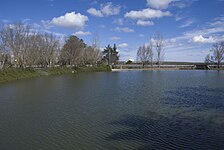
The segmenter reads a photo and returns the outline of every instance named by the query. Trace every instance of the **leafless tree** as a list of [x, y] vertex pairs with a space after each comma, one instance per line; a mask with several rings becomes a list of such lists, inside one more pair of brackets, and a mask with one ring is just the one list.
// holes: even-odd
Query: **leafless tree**
[[82, 50], [82, 55], [80, 55], [80, 56], [82, 60], [82, 65], [93, 65], [96, 63], [94, 62], [93, 61], [92, 53], [94, 52], [94, 49], [90, 46], [86, 47], [86, 48]]
[[149, 45], [147, 46], [147, 50], [149, 53], [149, 62], [151, 63], [151, 67], [153, 67], [153, 55], [154, 57], [153, 47], [152, 38], [150, 38]]
[[100, 49], [100, 44], [99, 37], [96, 33], [93, 37], [92, 42], [92, 46], [89, 46], [85, 47], [82, 51], [82, 55], [80, 56], [83, 61], [82, 62], [83, 65], [89, 65], [93, 66], [97, 65], [97, 64], [102, 58], [101, 52]]
[[214, 60], [217, 64], [217, 65], [219, 69], [222, 62], [224, 59], [224, 41], [221, 42], [217, 43], [214, 44], [212, 49], [213, 53]]
[[91, 64], [93, 65], [98, 63], [102, 58], [102, 53], [100, 49], [100, 40], [98, 34], [95, 34], [93, 37], [92, 44], [92, 48], [90, 52], [91, 60]]
[[82, 39], [77, 38], [76, 36], [72, 36], [67, 39], [66, 40], [64, 45], [61, 50], [60, 41], [57, 37], [52, 34], [46, 33], [41, 33], [34, 30], [31, 26], [19, 23], [17, 24], [7, 25], [0, 29], [0, 65], [4, 66], [7, 60], [9, 60], [11, 53], [14, 60], [15, 67], [24, 67], [22, 68], [29, 67], [39, 66], [46, 67], [53, 67], [55, 63], [60, 62], [61, 64], [73, 66], [84, 65], [96, 65], [98, 61], [101, 61], [102, 57], [100, 49], [99, 40], [98, 36], [94, 36], [93, 42], [93, 46], [87, 46]]
[[142, 47], [141, 45], [137, 51], [137, 60], [141, 61], [143, 66], [144, 69], [145, 64], [147, 64], [151, 58], [152, 52], [152, 50], [150, 46], [147, 46], [143, 45]]
[[146, 50], [144, 46], [140, 46], [137, 51], [137, 60], [142, 62], [143, 66], [144, 69], [145, 62], [147, 61], [147, 59], [145, 54], [145, 50]]
[[56, 60], [56, 56], [57, 52], [59, 49], [59, 40], [57, 40], [55, 36], [53, 34], [49, 34], [45, 33], [42, 38], [43, 38], [44, 42], [43, 50], [43, 54], [45, 65], [51, 67], [53, 66]]
[[206, 54], [205, 60], [206, 61], [204, 61], [206, 65], [210, 64], [211, 62], [211, 57], [209, 53], [207, 56]]
[[10, 63], [10, 58], [11, 60], [10, 55], [10, 54], [6, 47], [2, 42], [1, 37], [0, 39], [0, 69], [3, 68], [5, 68], [6, 64], [9, 63]]
[[154, 41], [156, 53], [157, 54], [156, 57], [159, 68], [160, 68], [160, 66], [164, 58], [164, 50], [163, 46], [164, 48], [163, 36], [159, 33], [158, 32], [154, 38]]
[[0, 34], [2, 41], [5, 45], [7, 47], [13, 52], [13, 55], [16, 62], [19, 66], [20, 67], [24, 67], [26, 66], [25, 57], [27, 50], [28, 39], [31, 33], [31, 28], [30, 26], [19, 23], [18, 24], [8, 25], [6, 26], [2, 29]]

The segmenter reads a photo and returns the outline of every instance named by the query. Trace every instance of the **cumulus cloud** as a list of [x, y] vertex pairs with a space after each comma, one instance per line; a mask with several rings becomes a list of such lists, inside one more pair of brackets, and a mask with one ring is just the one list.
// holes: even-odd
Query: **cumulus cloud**
[[138, 20], [136, 24], [140, 26], [153, 26], [155, 24], [151, 21], [139, 20]]
[[110, 40], [120, 40], [122, 38], [118, 37], [110, 37]]
[[122, 27], [117, 27], [116, 26], [115, 31], [122, 32], [134, 32], [134, 30], [127, 27], [121, 28]]
[[126, 43], [122, 43], [118, 45], [118, 48], [127, 48], [128, 46], [128, 44]]
[[88, 13], [94, 16], [101, 17], [103, 17], [103, 15], [101, 11], [99, 10], [94, 9], [96, 8], [91, 8], [87, 10]]
[[159, 9], [166, 9], [169, 5], [170, 3], [174, 1], [175, 0], [147, 0], [147, 4], [152, 8]]
[[216, 41], [212, 36], [208, 37], [209, 38], [204, 37], [201, 35], [197, 36], [194, 36], [192, 40], [194, 41], [192, 42], [201, 43], [215, 43]]
[[164, 12], [160, 10], [156, 10], [148, 8], [147, 9], [139, 10], [141, 11], [136, 11], [132, 10], [132, 11], [126, 13], [125, 16], [127, 18], [136, 19], [140, 19], [144, 20], [145, 19], [160, 18], [167, 16], [171, 16], [172, 14], [168, 11]]
[[79, 31], [75, 33], [72, 35], [79, 36], [84, 36], [91, 35], [91, 32], [86, 31], [88, 32], [80, 31]]
[[94, 8], [91, 8], [87, 10], [88, 13], [94, 16], [99, 17], [107, 16], [118, 15], [120, 12], [120, 8], [122, 8], [118, 5], [114, 6], [112, 2], [107, 2], [109, 3], [101, 4], [101, 6], [99, 10], [98, 10]]
[[108, 3], [101, 5], [101, 10], [103, 14], [107, 16], [114, 15], [118, 15], [120, 12], [120, 6], [119, 5], [115, 6], [113, 6], [112, 2], [108, 2]]
[[50, 22], [50, 24], [52, 24], [58, 26], [70, 28], [83, 28], [88, 20], [88, 17], [79, 13], [71, 12], [72, 13], [67, 13], [63, 16], [53, 18]]

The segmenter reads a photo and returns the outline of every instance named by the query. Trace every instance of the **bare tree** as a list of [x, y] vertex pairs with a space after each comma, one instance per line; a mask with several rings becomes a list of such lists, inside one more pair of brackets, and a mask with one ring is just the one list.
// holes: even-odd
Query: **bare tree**
[[43, 36], [44, 44], [45, 44], [43, 48], [44, 50], [44, 58], [46, 66], [51, 67], [53, 66], [55, 61], [56, 61], [56, 54], [59, 48], [59, 40], [55, 39], [57, 38], [52, 34], [48, 34], [46, 32]]
[[144, 45], [139, 47], [139, 49], [137, 51], [137, 60], [141, 61], [143, 66], [144, 69], [145, 64], [149, 63], [150, 62], [152, 67], [153, 63], [153, 54], [152, 45], [150, 41], [150, 44], [147, 46]]
[[209, 53], [207, 56], [206, 54], [205, 60], [206, 61], [204, 61], [206, 65], [210, 64], [211, 62], [211, 57]]
[[102, 58], [102, 52], [100, 50], [100, 40], [98, 34], [95, 34], [93, 38], [92, 45], [92, 50], [91, 48], [90, 53], [91, 59], [90, 57], [91, 61], [90, 59], [92, 65], [97, 64]]
[[6, 64], [9, 63], [10, 63], [10, 59], [11, 59], [9, 51], [8, 51], [6, 46], [3, 44], [1, 38], [0, 41], [0, 69], [5, 68]]
[[8, 25], [4, 27], [1, 31], [0, 35], [1, 35], [2, 40], [6, 47], [8, 47], [13, 53], [14, 58], [16, 62], [19, 66], [20, 67], [25, 67], [26, 65], [25, 59], [25, 55], [27, 51], [28, 38], [29, 38], [31, 31], [31, 27], [30, 26], [19, 23], [18, 24]]
[[147, 50], [149, 53], [149, 62], [151, 63], [151, 67], [153, 67], [153, 55], [154, 57], [153, 49], [152, 38], [150, 38], [149, 45], [147, 46]]
[[99, 40], [98, 36], [94, 36], [93, 42], [93, 46], [87, 46], [82, 39], [77, 38], [76, 36], [72, 36], [67, 39], [61, 51], [60, 42], [57, 37], [52, 34], [46, 33], [42, 33], [38, 32], [31, 28], [31, 26], [19, 23], [17, 24], [7, 25], [3, 27], [0, 31], [0, 65], [4, 67], [6, 62], [10, 60], [11, 53], [14, 60], [15, 67], [32, 67], [36, 66], [47, 67], [53, 67], [56, 62], [60, 61], [61, 64], [73, 66], [84, 65], [96, 65], [98, 61], [101, 61], [102, 57], [99, 44]]
[[163, 37], [160, 33], [157, 33], [154, 39], [155, 48], [157, 56], [156, 60], [157, 58], [157, 63], [160, 69], [161, 62], [163, 61], [164, 55], [164, 50], [163, 46], [164, 48]]
[[217, 64], [217, 65], [219, 69], [222, 62], [224, 59], [224, 41], [217, 43], [214, 44], [212, 49], [213, 53], [213, 56], [214, 60]]

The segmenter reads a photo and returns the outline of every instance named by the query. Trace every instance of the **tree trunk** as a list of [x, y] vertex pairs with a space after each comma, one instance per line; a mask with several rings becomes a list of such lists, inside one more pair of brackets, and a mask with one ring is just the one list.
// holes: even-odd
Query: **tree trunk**
[[217, 64], [218, 70], [220, 67], [220, 61], [218, 61]]

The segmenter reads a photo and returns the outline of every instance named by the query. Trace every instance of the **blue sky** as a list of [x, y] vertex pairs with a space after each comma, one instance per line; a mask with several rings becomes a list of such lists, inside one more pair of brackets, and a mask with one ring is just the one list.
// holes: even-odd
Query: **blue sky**
[[204, 61], [205, 55], [209, 54], [213, 43], [224, 40], [224, 0], [108, 0], [23, 0], [1, 0], [0, 7], [0, 26], [21, 21], [28, 24], [32, 24], [35, 28], [41, 32], [51, 32], [60, 37], [70, 35], [76, 35], [85, 40], [86, 43], [90, 44], [94, 35], [98, 35], [100, 39], [100, 45], [103, 49], [107, 44], [117, 43], [119, 49], [121, 60], [136, 59], [136, 52], [138, 47], [149, 42], [149, 39], [159, 32], [163, 35], [164, 39], [165, 61]]

